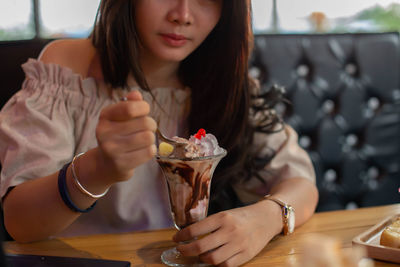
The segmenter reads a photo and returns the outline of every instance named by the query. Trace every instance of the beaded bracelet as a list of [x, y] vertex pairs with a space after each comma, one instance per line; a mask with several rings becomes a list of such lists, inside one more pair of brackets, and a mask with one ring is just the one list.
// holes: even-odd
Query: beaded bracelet
[[75, 212], [86, 213], [93, 209], [97, 202], [97, 201], [92, 204], [89, 208], [85, 209], [81, 209], [76, 206], [72, 201], [69, 194], [67, 187], [66, 178], [67, 169], [71, 163], [66, 163], [63, 167], [59, 172], [58, 179], [58, 186], [59, 192], [63, 201], [66, 205], [70, 209]]
[[71, 168], [74, 181], [79, 190], [86, 195], [92, 198], [97, 199], [101, 198], [102, 197], [107, 193], [109, 189], [106, 189], [103, 193], [96, 195], [97, 194], [93, 194], [83, 187], [79, 181], [79, 180], [75, 171], [75, 167], [74, 163], [77, 158], [84, 154], [84, 152], [82, 153], [80, 153], [75, 156], [74, 157], [71, 163]]

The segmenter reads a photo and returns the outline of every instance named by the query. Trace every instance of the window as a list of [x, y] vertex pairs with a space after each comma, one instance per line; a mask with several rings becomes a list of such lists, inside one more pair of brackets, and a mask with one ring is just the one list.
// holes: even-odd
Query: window
[[321, 33], [328, 32], [370, 32], [393, 31], [400, 31], [400, 0], [329, 0], [252, 0], [253, 8], [253, 23], [255, 33], [306, 33], [317, 32]]
[[41, 37], [46, 38], [71, 37], [87, 37], [90, 33], [93, 25], [100, 0], [40, 0], [39, 10], [40, 18], [40, 25]]
[[43, 38], [80, 37], [87, 37], [91, 31], [100, 0], [8, 0], [0, 1], [0, 41], [11, 40], [31, 39], [36, 37]]
[[35, 35], [35, 31], [31, 9], [32, 11], [32, 0], [9, 0], [5, 1], [0, 1], [0, 40], [8, 40], [27, 39], [32, 39]]
[[[255, 33], [287, 33], [364, 32], [400, 31], [400, 0], [276, 0], [252, 0], [253, 8], [253, 24]], [[31, 39], [37, 37], [41, 38], [86, 37], [91, 31], [100, 0], [2, 0], [0, 4], [0, 40], [10, 40]]]

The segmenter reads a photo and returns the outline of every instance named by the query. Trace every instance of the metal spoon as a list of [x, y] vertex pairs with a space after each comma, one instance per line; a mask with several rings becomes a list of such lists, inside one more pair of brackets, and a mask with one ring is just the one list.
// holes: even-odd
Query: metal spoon
[[180, 158], [184, 158], [185, 156], [185, 148], [187, 144], [185, 143], [178, 142], [172, 139], [167, 137], [163, 134], [161, 132], [159, 129], [158, 127], [156, 130], [156, 143], [158, 147], [160, 143], [163, 142], [167, 143], [173, 146], [174, 148], [173, 152], [170, 154], [173, 155], [175, 157]]
[[[158, 127], [156, 130], [156, 144], [158, 149], [160, 143], [163, 142], [167, 143], [173, 146], [175, 148], [174, 149], [171, 155], [175, 156], [173, 157], [184, 158], [185, 156], [185, 150], [186, 144], [184, 143], [178, 142], [172, 139], [167, 137], [163, 134], [161, 132]], [[128, 101], [127, 97], [125, 96], [119, 98], [122, 101]]]

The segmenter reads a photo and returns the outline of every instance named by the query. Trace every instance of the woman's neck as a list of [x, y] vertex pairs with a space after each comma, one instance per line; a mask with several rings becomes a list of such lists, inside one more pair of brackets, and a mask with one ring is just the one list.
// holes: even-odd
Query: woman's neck
[[[178, 75], [179, 62], [163, 62], [152, 60], [141, 60], [143, 72], [145, 76], [147, 82], [150, 88], [170, 88], [183, 89], [184, 87], [179, 78]], [[86, 76], [93, 77], [99, 80], [103, 80], [103, 77], [99, 55], [95, 53], [91, 60], [90, 66], [88, 72]], [[133, 87], [138, 85], [136, 82], [134, 77], [130, 74], [128, 77], [127, 82], [128, 86]]]
[[[145, 77], [148, 84], [150, 88], [164, 88], [168, 87], [173, 88], [183, 88], [183, 85], [179, 79], [178, 74], [179, 62], [162, 62], [158, 60], [154, 60], [147, 58], [141, 58], [141, 66]], [[133, 78], [131, 75], [128, 79], [128, 85], [137, 85]]]

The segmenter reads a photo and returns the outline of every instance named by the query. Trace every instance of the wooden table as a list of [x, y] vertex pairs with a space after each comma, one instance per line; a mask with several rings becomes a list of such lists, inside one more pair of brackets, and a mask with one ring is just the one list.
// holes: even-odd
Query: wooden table
[[[7, 253], [18, 254], [28, 254], [54, 256], [71, 256], [130, 261], [133, 266], [163, 266], [160, 260], [161, 253], [167, 248], [175, 246], [171, 239], [176, 230], [170, 229], [164, 230], [118, 234], [86, 236], [71, 238], [60, 238], [28, 244], [19, 244], [15, 242], [4, 242], [4, 248]], [[400, 212], [400, 204], [360, 209], [317, 213], [305, 224], [297, 229], [292, 236], [279, 236], [269, 243], [262, 252], [244, 266], [287, 266], [288, 262], [297, 262], [301, 253], [301, 242], [302, 238], [313, 233], [318, 233], [336, 237], [341, 240], [343, 249], [352, 249], [352, 239], [386, 217]], [[375, 266], [400, 266], [389, 262], [375, 261]]]

